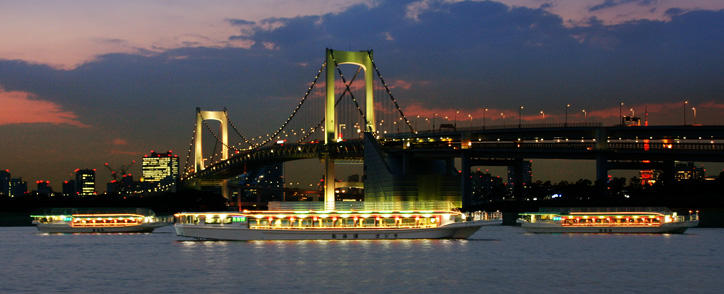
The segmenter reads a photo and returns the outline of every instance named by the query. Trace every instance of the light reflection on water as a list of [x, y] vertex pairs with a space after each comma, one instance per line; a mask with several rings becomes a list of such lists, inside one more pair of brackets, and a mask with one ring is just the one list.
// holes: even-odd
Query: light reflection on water
[[485, 227], [470, 240], [358, 240], [229, 242], [225, 241], [193, 241], [175, 237], [170, 226], [152, 234], [99, 234], [55, 235], [41, 234], [31, 227], [13, 228], [0, 226], [0, 293], [75, 292], [167, 292], [176, 293], [199, 292], [323, 292], [327, 293], [390, 292], [402, 293], [471, 291], [476, 292], [516, 292], [533, 290], [539, 292], [669, 292], [673, 290], [718, 293], [723, 286], [724, 254], [721, 248], [724, 241], [724, 229], [691, 229], [684, 235], [548, 234], [525, 234], [517, 227]]

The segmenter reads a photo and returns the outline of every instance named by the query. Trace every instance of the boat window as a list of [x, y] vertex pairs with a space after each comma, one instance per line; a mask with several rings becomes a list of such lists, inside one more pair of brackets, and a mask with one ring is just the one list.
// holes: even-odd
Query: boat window
[[373, 218], [367, 218], [363, 220], [362, 225], [362, 226], [367, 227], [374, 227], [375, 225], [376, 220]]
[[385, 218], [383, 219], [382, 220], [382, 225], [386, 227], [396, 226], [395, 219], [393, 218]]

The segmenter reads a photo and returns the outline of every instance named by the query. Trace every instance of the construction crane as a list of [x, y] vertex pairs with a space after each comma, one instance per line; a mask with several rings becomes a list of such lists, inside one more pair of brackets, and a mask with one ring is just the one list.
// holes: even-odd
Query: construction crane
[[126, 165], [122, 165], [119, 169], [115, 169], [111, 167], [109, 163], [107, 161], [104, 165], [111, 173], [111, 177], [114, 179], [110, 182], [118, 182], [123, 178], [130, 176], [131, 176], [131, 174], [127, 172], [136, 162], [135, 160], [132, 160], [131, 163]]

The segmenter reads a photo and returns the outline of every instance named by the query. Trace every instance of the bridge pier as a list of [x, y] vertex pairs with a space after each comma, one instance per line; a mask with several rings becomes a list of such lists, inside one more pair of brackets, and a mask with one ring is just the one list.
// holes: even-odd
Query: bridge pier
[[228, 201], [232, 200], [231, 199], [231, 195], [229, 185], [229, 180], [227, 179], [223, 180], [222, 180], [220, 184], [221, 186], [221, 191], [222, 197]]
[[608, 180], [608, 158], [602, 155], [598, 155], [596, 158], [596, 176], [595, 185], [599, 188], [599, 192], [603, 195], [607, 192]]
[[471, 171], [471, 160], [470, 156], [467, 152], [463, 152], [461, 159], [461, 178], [462, 210], [467, 211], [471, 210], [472, 202], [472, 194]]
[[335, 172], [334, 159], [330, 157], [328, 153], [324, 157], [323, 162], [325, 167], [324, 184], [324, 200], [325, 210], [330, 211], [335, 210]]
[[675, 183], [675, 161], [673, 160], [664, 160], [663, 163], [663, 169], [662, 169], [664, 181], [664, 185], [671, 185]]
[[512, 183], [513, 187], [513, 198], [519, 200], [523, 199], [523, 185], [524, 187], [523, 178], [523, 158], [518, 157], [514, 159], [513, 170], [513, 174], [514, 182]]

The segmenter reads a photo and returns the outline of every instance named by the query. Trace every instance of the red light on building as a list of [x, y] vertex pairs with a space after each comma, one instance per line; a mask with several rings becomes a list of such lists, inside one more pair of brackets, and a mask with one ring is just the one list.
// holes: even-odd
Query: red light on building
[[77, 172], [81, 169], [77, 168], [73, 171], [77, 173]]

